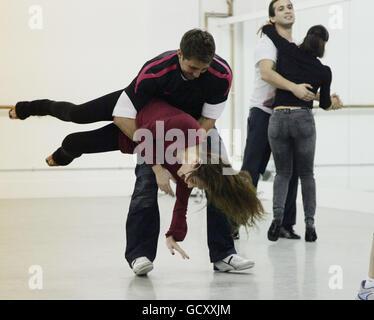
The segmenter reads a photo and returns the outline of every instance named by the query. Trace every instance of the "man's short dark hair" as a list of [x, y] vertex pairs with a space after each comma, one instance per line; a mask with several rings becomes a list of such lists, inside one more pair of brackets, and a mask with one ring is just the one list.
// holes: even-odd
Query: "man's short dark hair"
[[274, 4], [280, 0], [272, 0], [269, 5], [268, 12], [269, 13], [269, 17], [274, 17], [275, 15], [275, 11]]
[[184, 59], [194, 59], [201, 62], [206, 63], [210, 63], [213, 59], [215, 52], [215, 44], [213, 36], [209, 32], [198, 29], [193, 29], [188, 31], [184, 34], [180, 43], [180, 49], [182, 53]]
[[275, 11], [274, 4], [278, 1], [280, 0], [272, 0], [269, 5], [268, 11], [269, 15], [269, 17], [274, 17], [275, 15]]

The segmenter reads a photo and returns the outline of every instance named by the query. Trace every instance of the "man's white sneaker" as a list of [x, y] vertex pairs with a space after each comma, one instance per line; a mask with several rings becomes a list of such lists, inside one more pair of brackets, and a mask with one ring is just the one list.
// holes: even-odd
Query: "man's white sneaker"
[[243, 270], [251, 268], [255, 265], [255, 263], [236, 254], [233, 254], [219, 261], [214, 263], [214, 270], [216, 271], [225, 272], [235, 270]]
[[153, 270], [153, 264], [148, 258], [144, 256], [145, 257], [140, 257], [135, 259], [132, 263], [132, 268], [135, 274], [139, 276], [141, 275], [145, 275], [152, 270]]
[[358, 295], [357, 294], [356, 300], [374, 300], [374, 286], [366, 286], [366, 280], [363, 280], [361, 283]]

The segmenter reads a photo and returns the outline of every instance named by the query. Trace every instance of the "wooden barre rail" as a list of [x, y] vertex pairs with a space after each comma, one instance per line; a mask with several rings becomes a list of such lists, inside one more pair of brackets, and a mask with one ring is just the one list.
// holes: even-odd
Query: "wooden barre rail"
[[[343, 106], [343, 108], [353, 108], [351, 109], [360, 108], [364, 108], [368, 109], [370, 108], [374, 108], [374, 105], [346, 105], [348, 106]], [[313, 107], [316, 108], [320, 108], [318, 107]]]
[[[374, 105], [346, 105], [348, 106], [343, 106], [344, 109], [353, 108], [374, 108]], [[0, 105], [0, 109], [10, 109], [15, 106], [7, 105]], [[314, 107], [314, 109], [318, 109], [320, 107]]]

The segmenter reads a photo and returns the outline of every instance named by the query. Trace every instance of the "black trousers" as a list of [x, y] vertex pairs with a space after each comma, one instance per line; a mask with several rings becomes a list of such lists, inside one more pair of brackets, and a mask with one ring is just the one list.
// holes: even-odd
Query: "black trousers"
[[[101, 97], [97, 99], [78, 105], [68, 102], [53, 101], [47, 99], [28, 102], [18, 102], [16, 105], [16, 111], [17, 115], [20, 119], [24, 119], [30, 116], [40, 116], [49, 115], [57, 118], [61, 120], [81, 124], [86, 124], [101, 121], [113, 121], [112, 113], [117, 101], [123, 90], [120, 90]], [[83, 154], [89, 154], [119, 150], [118, 139], [120, 129], [112, 123], [95, 130], [79, 132], [71, 134], [65, 137], [60, 148], [53, 153], [53, 160], [60, 165], [67, 165], [75, 159]]]
[[[147, 256], [151, 261], [155, 260], [160, 229], [160, 221], [157, 197], [158, 188], [154, 174], [150, 166], [144, 163], [135, 167], [136, 181], [134, 191], [132, 195], [129, 211], [126, 223], [126, 236], [127, 240], [125, 256], [129, 264], [135, 259], [141, 256]], [[117, 101], [123, 90], [120, 90], [83, 104], [78, 105], [68, 102], [60, 102], [49, 100], [37, 100], [29, 102], [19, 102], [16, 106], [16, 113], [21, 120], [33, 115], [49, 115], [65, 121], [83, 124], [101, 121], [113, 121], [112, 113]], [[95, 130], [70, 134], [63, 141], [61, 147], [52, 155], [57, 164], [66, 165], [83, 154], [114, 151], [119, 149], [118, 140], [119, 129], [111, 123], [103, 127]], [[207, 208], [207, 221], [208, 245], [211, 261], [216, 262], [231, 254], [236, 253], [232, 236], [232, 226], [227, 220], [225, 215], [210, 204]]]
[[[250, 110], [250, 114], [248, 118], [247, 131], [247, 136], [242, 168], [242, 170], [248, 171], [252, 178], [254, 186], [257, 187], [260, 175], [264, 173], [270, 158], [271, 150], [268, 138], [268, 130], [270, 115], [262, 110], [254, 107]], [[295, 170], [290, 180], [286, 202], [285, 206], [284, 217], [282, 225], [285, 227], [290, 227], [296, 224], [296, 201], [298, 185], [298, 176]], [[294, 163], [294, 167], [296, 167], [296, 163]]]

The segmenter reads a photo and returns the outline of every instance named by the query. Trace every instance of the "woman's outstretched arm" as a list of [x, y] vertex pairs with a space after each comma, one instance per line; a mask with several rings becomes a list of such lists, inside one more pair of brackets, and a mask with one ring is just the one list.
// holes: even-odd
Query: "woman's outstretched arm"
[[279, 35], [275, 28], [273, 24], [268, 24], [264, 26], [263, 26], [262, 30], [272, 41], [279, 51], [287, 51], [289, 52], [297, 48], [296, 45], [290, 42], [286, 39]]
[[168, 232], [166, 233], [166, 237], [173, 236], [174, 241], [183, 241], [187, 233], [187, 225], [186, 216], [189, 196], [190, 196], [192, 189], [188, 188], [186, 184], [180, 179], [178, 179], [176, 190], [176, 200], [173, 211], [172, 220]]

